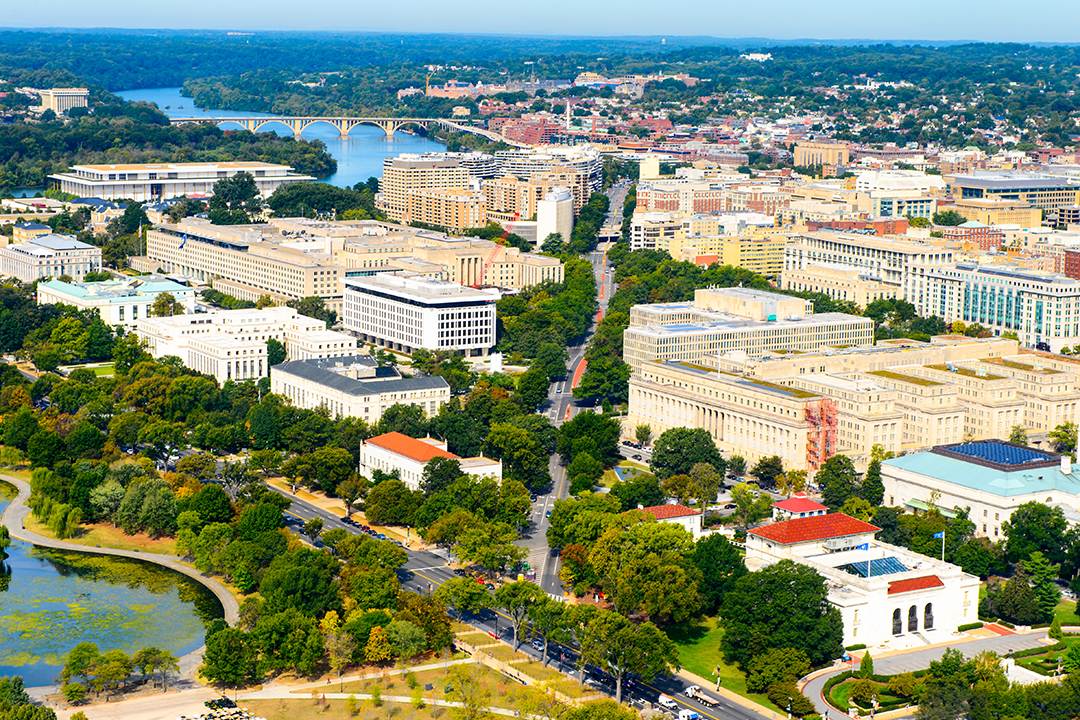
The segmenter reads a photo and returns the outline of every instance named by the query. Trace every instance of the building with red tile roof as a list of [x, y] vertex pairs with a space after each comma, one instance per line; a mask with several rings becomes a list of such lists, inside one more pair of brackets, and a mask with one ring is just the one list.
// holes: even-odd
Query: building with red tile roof
[[[878, 541], [875, 537], [879, 527], [842, 513], [828, 513], [793, 518], [750, 529], [746, 544], [746, 564], [749, 569], [758, 570], [784, 560], [810, 567], [822, 576], [828, 592], [828, 601], [839, 610], [844, 622], [843, 645], [863, 644], [902, 650], [948, 640], [956, 628], [977, 619], [979, 579], [963, 572], [961, 568], [915, 552]], [[809, 509], [818, 504], [804, 497], [783, 501], [790, 509]]]
[[826, 514], [828, 510], [827, 506], [810, 499], [804, 492], [797, 492], [789, 499], [774, 503], [773, 508], [773, 518], [778, 521]]
[[396, 470], [400, 479], [411, 489], [418, 490], [425, 465], [435, 457], [458, 461], [465, 474], [502, 478], [502, 462], [486, 458], [462, 458], [447, 451], [445, 442], [433, 438], [417, 439], [398, 432], [390, 432], [369, 439], [361, 444], [360, 455], [360, 468], [362, 473], [370, 478], [376, 469], [387, 474], [393, 474]]
[[652, 515], [659, 521], [683, 526], [696, 540], [702, 535], [701, 515], [699, 511], [680, 504], [667, 504], [642, 508], [643, 511]]

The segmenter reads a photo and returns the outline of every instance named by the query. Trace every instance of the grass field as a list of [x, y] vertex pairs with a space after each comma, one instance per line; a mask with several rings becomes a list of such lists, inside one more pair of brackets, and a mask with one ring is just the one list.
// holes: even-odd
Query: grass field
[[[76, 536], [66, 539], [65, 542], [92, 547], [111, 548], [159, 554], [176, 555], [175, 539], [171, 538], [154, 539], [145, 534], [127, 535], [121, 528], [114, 528], [108, 523], [83, 525]], [[31, 514], [27, 516], [25, 526], [27, 530], [51, 539], [56, 539], [51, 530]]]
[[1054, 614], [1058, 619], [1062, 626], [1080, 626], [1080, 617], [1077, 613], [1077, 602], [1063, 599], [1055, 608]]
[[[871, 708], [862, 706], [860, 703], [852, 703], [849, 698], [849, 694], [854, 684], [854, 680], [847, 680], [834, 686], [830, 693], [830, 700], [834, 706], [845, 710], [852, 704], [859, 706], [864, 710], [868, 710]], [[886, 690], [886, 686], [879, 683], [875, 683], [878, 688], [878, 701], [880, 706], [890, 706], [904, 703], [904, 699], [891, 694]]]
[[512, 648], [505, 645], [498, 645], [500, 646], [485, 648], [481, 652], [491, 655], [495, 660], [506, 661], [528, 660], [529, 656], [519, 652], [514, 651]]
[[745, 675], [736, 665], [725, 663], [720, 646], [723, 635], [723, 631], [716, 618], [707, 618], [701, 621], [668, 627], [666, 631], [669, 637], [677, 646], [680, 664], [686, 669], [714, 683], [718, 678], [723, 688], [753, 700], [766, 707], [779, 711], [765, 696], [748, 692], [746, 688]]

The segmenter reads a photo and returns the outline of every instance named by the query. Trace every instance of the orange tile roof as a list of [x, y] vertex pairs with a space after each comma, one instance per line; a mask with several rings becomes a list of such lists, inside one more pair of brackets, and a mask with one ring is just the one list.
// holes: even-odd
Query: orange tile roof
[[807, 498], [804, 494], [801, 498], [797, 495], [786, 500], [774, 503], [774, 507], [793, 513], [810, 512], [829, 509], [824, 505]]
[[370, 439], [366, 442], [415, 461], [425, 464], [435, 457], [441, 457], [461, 460], [458, 456], [436, 447], [429, 443], [410, 437], [398, 432], [390, 432]]
[[940, 587], [944, 586], [943, 581], [935, 575], [931, 575], [916, 578], [894, 581], [889, 584], [888, 593], [890, 595]]
[[698, 515], [698, 511], [692, 509], [680, 504], [667, 504], [658, 506], [644, 507], [643, 511], [651, 514], [658, 520], [668, 519]]
[[750, 533], [784, 545], [794, 544], [867, 533], [877, 532], [881, 528], [840, 513], [833, 513], [824, 515], [792, 519], [753, 529]]

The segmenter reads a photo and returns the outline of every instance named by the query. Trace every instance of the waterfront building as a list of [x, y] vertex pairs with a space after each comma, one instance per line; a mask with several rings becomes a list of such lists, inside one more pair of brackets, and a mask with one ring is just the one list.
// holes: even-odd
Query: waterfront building
[[195, 313], [195, 289], [163, 278], [136, 278], [88, 283], [66, 283], [55, 279], [39, 283], [37, 289], [38, 304], [64, 304], [83, 310], [95, 310], [106, 324], [115, 326], [134, 327], [139, 319], [150, 317], [150, 311], [159, 294], [168, 293], [183, 307], [185, 313]]
[[242, 172], [251, 173], [262, 197], [268, 197], [279, 187], [290, 182], [315, 181], [314, 177], [293, 173], [290, 166], [254, 161], [233, 161], [214, 163], [170, 163], [95, 165], [78, 165], [63, 173], [48, 176], [53, 186], [63, 192], [80, 197], [90, 197], [108, 200], [127, 199], [139, 202], [150, 202], [181, 196], [212, 196], [214, 184], [220, 179], [232, 177]]
[[84, 108], [88, 107], [89, 90], [85, 88], [53, 88], [37, 90], [41, 101], [40, 107], [32, 109], [42, 112], [46, 110], [51, 110], [58, 115], [66, 115], [70, 109], [79, 107]]

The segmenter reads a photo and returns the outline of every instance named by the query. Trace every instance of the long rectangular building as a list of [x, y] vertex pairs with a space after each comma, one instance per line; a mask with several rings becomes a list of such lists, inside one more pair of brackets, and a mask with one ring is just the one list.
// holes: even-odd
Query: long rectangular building
[[0, 246], [0, 276], [12, 277], [26, 283], [67, 276], [80, 283], [87, 273], [101, 269], [102, 252], [100, 248], [76, 240], [73, 236], [49, 233], [37, 235], [24, 242]]
[[314, 177], [293, 173], [290, 166], [254, 161], [234, 161], [218, 163], [175, 163], [88, 165], [73, 166], [68, 172], [48, 176], [55, 188], [78, 197], [93, 197], [107, 200], [128, 199], [140, 202], [149, 202], [176, 197], [213, 195], [213, 186], [218, 180], [231, 177], [243, 172], [251, 173], [262, 197], [269, 197], [280, 185], [301, 181], [315, 181]]

